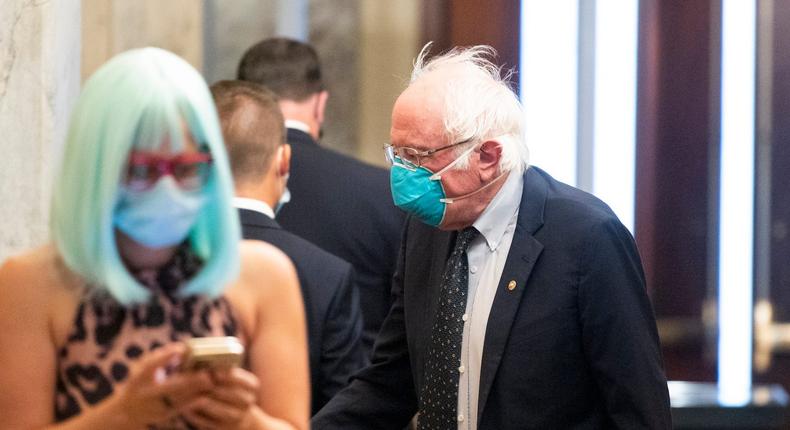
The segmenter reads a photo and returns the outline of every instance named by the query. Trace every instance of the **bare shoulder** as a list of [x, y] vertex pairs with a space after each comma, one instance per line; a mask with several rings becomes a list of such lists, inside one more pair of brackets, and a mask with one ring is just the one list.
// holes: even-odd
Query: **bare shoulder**
[[245, 241], [241, 242], [240, 251], [241, 268], [238, 286], [243, 288], [252, 289], [257, 293], [267, 295], [272, 293], [270, 286], [289, 282], [296, 276], [294, 267], [290, 259], [279, 249], [265, 242], [255, 240]]
[[10, 257], [0, 266], [0, 306], [4, 306], [10, 302], [20, 304], [27, 301], [31, 301], [40, 304], [61, 298], [64, 294], [72, 296], [81, 285], [80, 278], [64, 265], [54, 245], [49, 244], [24, 253]]
[[242, 240], [240, 247], [240, 252], [242, 264], [242, 273], [253, 271], [266, 271], [273, 270], [275, 271], [289, 269], [293, 268], [291, 260], [281, 250], [266, 242], [258, 240]]
[[282, 251], [270, 244], [256, 240], [243, 240], [240, 245], [240, 272], [238, 280], [228, 289], [227, 294], [232, 298], [240, 296], [245, 300], [266, 300], [283, 292], [282, 285], [295, 284], [298, 288], [298, 282], [294, 266], [291, 261]]
[[53, 245], [47, 245], [28, 252], [8, 258], [0, 267], [0, 331], [6, 333], [20, 331], [32, 336], [37, 334], [57, 343], [65, 339], [70, 321], [77, 306], [84, 283], [80, 277], [66, 267]]
[[[246, 240], [241, 242], [240, 249], [240, 255], [241, 265], [239, 278], [225, 292], [226, 296], [236, 310], [249, 334], [258, 331], [254, 328], [266, 320], [267, 316], [282, 312], [294, 301], [301, 303], [301, 294], [295, 269], [291, 261], [284, 253], [274, 246], [264, 242], [255, 240]], [[278, 312], [273, 312], [279, 305]]]

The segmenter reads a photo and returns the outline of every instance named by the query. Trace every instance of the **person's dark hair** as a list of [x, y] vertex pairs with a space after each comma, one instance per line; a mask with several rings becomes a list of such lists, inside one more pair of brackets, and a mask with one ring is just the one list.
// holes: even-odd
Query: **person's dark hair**
[[222, 132], [229, 157], [234, 181], [238, 184], [262, 179], [268, 170], [274, 153], [280, 145], [285, 143], [284, 119], [278, 104], [278, 98], [274, 93], [261, 85], [255, 83], [236, 80], [223, 80], [215, 83], [210, 87], [219, 115]]
[[240, 61], [237, 72], [237, 80], [254, 82], [265, 86], [270, 89], [282, 99], [301, 101], [314, 94], [324, 90], [322, 79], [320, 63], [316, 52], [311, 45], [295, 40], [284, 38], [270, 38], [258, 42], [247, 50]]

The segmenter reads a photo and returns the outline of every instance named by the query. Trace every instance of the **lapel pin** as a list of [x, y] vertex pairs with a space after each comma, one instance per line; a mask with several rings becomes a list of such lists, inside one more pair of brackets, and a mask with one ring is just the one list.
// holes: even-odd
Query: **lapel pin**
[[515, 289], [517, 285], [515, 280], [512, 280], [508, 283], [507, 288], [509, 291], [513, 291]]

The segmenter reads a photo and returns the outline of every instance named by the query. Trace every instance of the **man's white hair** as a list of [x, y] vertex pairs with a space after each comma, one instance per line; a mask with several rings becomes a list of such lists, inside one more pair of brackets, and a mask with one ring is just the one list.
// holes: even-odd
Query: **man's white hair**
[[[469, 139], [477, 145], [488, 139], [497, 139], [502, 145], [502, 155], [499, 166], [502, 172], [518, 169], [521, 173], [529, 164], [529, 152], [524, 137], [525, 117], [522, 105], [509, 84], [513, 70], [507, 70], [503, 77], [501, 68], [488, 59], [496, 56], [496, 51], [492, 47], [483, 45], [462, 48], [457, 47], [445, 53], [427, 59], [432, 42], [428, 42], [422, 49], [415, 61], [410, 81], [410, 85], [427, 75], [437, 71], [449, 71], [449, 77], [442, 92], [445, 111], [444, 118], [444, 126], [451, 143]], [[455, 167], [463, 169], [468, 167], [468, 157], [464, 157]], [[469, 149], [469, 145], [460, 145], [455, 151], [458, 156]]]

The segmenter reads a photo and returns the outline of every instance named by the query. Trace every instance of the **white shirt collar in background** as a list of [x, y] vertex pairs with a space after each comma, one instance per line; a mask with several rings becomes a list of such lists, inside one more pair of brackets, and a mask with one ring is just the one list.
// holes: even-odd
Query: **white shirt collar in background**
[[238, 197], [233, 197], [233, 204], [236, 208], [241, 209], [245, 209], [261, 213], [273, 219], [276, 217], [273, 210], [269, 205], [262, 201], [248, 198]]
[[286, 128], [295, 129], [302, 131], [308, 134], [310, 134], [310, 130], [308, 125], [303, 122], [295, 120], [287, 119], [285, 121], [285, 126]]

